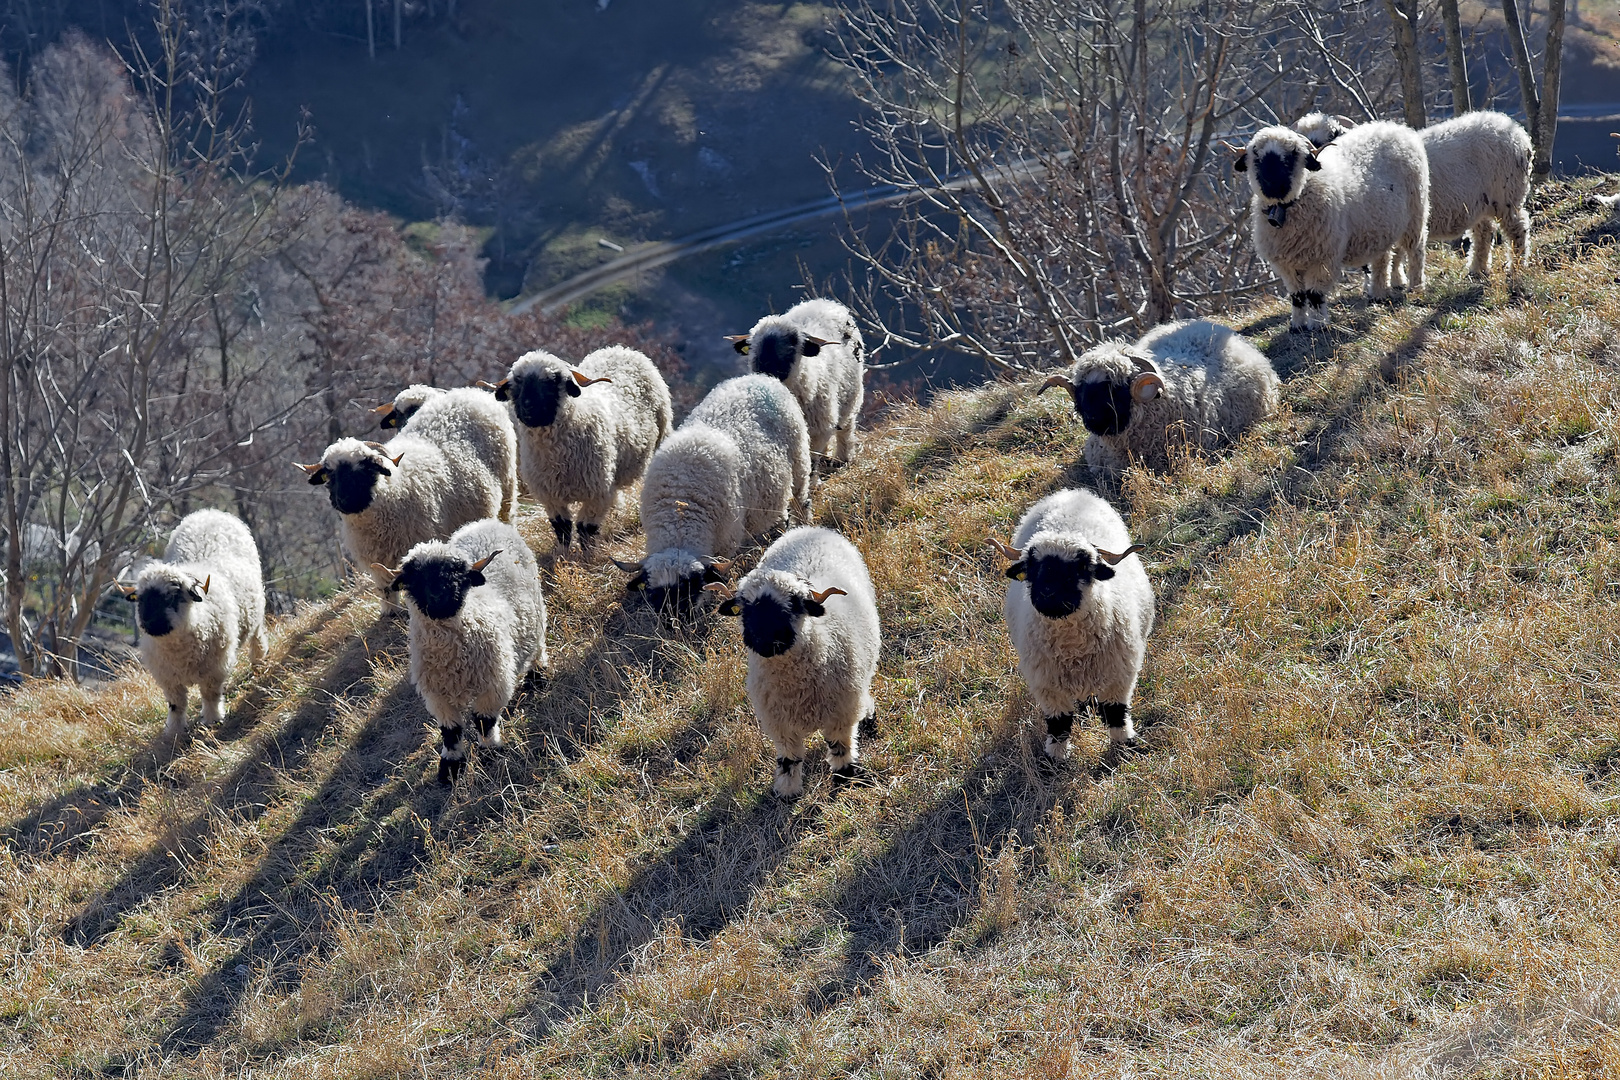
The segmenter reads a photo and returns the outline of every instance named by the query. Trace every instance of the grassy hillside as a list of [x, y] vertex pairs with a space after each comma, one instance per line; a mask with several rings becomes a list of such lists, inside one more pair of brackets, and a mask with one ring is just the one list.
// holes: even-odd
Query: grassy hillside
[[1611, 1076], [1620, 1054], [1620, 638], [1620, 480], [1618, 227], [1580, 206], [1581, 184], [1538, 196], [1535, 265], [1512, 287], [1466, 283], [1454, 256], [1438, 253], [1423, 302], [1390, 309], [1346, 300], [1330, 336], [1292, 337], [1276, 301], [1239, 319], [1286, 375], [1286, 409], [1216, 462], [1190, 461], [1168, 478], [1129, 473], [1115, 496], [1147, 554], [1160, 612], [1136, 706], [1145, 747], [1112, 767], [1093, 719], [1065, 770], [1044, 771], [1000, 616], [1001, 564], [986, 544], [1040, 494], [1077, 480], [1082, 432], [1064, 401], [1005, 384], [892, 411], [866, 438], [863, 457], [818, 493], [819, 517], [851, 534], [870, 561], [886, 626], [871, 786], [832, 796], [817, 746], [804, 799], [784, 807], [765, 795], [772, 766], [743, 694], [744, 654], [734, 624], [665, 637], [642, 610], [621, 607], [621, 573], [564, 563], [547, 570], [554, 679], [517, 703], [504, 752], [478, 754], [464, 784], [438, 789], [426, 715], [406, 682], [403, 636], [358, 592], [280, 622], [269, 664], [242, 685], [223, 728], [164, 747], [160, 694], [135, 670], [98, 692], [34, 684], [0, 700], [0, 1074], [23, 1076], [803, 1076], [940, 1077]]

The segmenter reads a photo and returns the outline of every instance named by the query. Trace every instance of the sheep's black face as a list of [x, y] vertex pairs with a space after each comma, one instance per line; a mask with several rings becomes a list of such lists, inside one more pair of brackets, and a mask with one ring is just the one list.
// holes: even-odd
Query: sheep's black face
[[398, 429], [404, 427], [420, 408], [419, 404], [405, 409], [393, 408], [381, 419], [379, 426], [383, 429]]
[[349, 515], [362, 513], [370, 507], [374, 498], [376, 484], [379, 476], [392, 476], [390, 468], [379, 461], [368, 458], [358, 462], [343, 461], [330, 470], [327, 482], [328, 495], [333, 508], [341, 514]]
[[415, 606], [425, 617], [437, 620], [452, 618], [460, 613], [471, 589], [485, 583], [484, 575], [458, 557], [430, 556], [410, 560], [395, 579], [393, 588], [407, 593]]
[[1285, 153], [1274, 150], [1269, 150], [1259, 156], [1255, 163], [1255, 175], [1261, 194], [1268, 199], [1281, 200], [1287, 197], [1292, 188], [1298, 162], [1298, 152], [1291, 150]]
[[1129, 383], [1104, 380], [1081, 382], [1074, 394], [1076, 411], [1087, 430], [1097, 435], [1110, 436], [1123, 432], [1130, 424], [1132, 400]]
[[779, 656], [789, 651], [795, 643], [797, 618], [805, 613], [805, 601], [796, 595], [786, 602], [771, 593], [740, 605], [743, 637], [746, 647], [759, 656], [767, 658]]
[[686, 575], [670, 586], [647, 586], [640, 576], [637, 580], [640, 584], [632, 583], [632, 588], [643, 588], [648, 607], [670, 618], [686, 618], [704, 594], [704, 585], [724, 581], [724, 576], [710, 567], [701, 571]]
[[185, 603], [201, 599], [200, 594], [194, 597], [179, 584], [168, 580], [148, 585], [140, 591], [137, 600], [137, 618], [142, 631], [152, 637], [162, 637], [172, 632], [182, 621], [180, 614]]
[[511, 394], [517, 419], [526, 426], [531, 428], [548, 427], [556, 421], [562, 393], [577, 398], [582, 391], [568, 372], [528, 371], [512, 380]]
[[801, 342], [797, 331], [772, 331], [762, 335], [756, 346], [752, 350], [751, 370], [755, 373], [768, 375], [784, 381], [789, 378], [800, 354]]
[[1065, 618], [1079, 610], [1083, 603], [1086, 588], [1095, 581], [1108, 580], [1114, 576], [1114, 570], [1086, 551], [1076, 556], [1043, 555], [1025, 559], [1008, 568], [1008, 575], [1027, 582], [1031, 603], [1041, 615], [1054, 619]]

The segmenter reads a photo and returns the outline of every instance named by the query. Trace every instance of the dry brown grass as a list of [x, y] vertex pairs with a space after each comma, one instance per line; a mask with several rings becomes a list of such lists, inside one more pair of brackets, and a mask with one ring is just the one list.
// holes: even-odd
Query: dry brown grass
[[452, 794], [436, 788], [427, 719], [404, 678], [402, 633], [355, 594], [278, 625], [271, 663], [238, 696], [226, 725], [175, 748], [157, 745], [163, 703], [138, 671], [98, 693], [31, 685], [0, 704], [0, 1055], [4, 1076], [545, 1076], [1614, 1077], [1620, 1054], [1620, 618], [1620, 392], [1620, 259], [1613, 231], [1578, 206], [1583, 187], [1542, 196], [1537, 264], [1515, 284], [1469, 285], [1445, 254], [1423, 303], [1388, 309], [1343, 302], [1339, 329], [1319, 340], [1288, 337], [1280, 304], [1263, 306], [1245, 323], [1286, 374], [1287, 408], [1227, 454], [1159, 478], [1133, 472], [1113, 494], [1149, 550], [1161, 611], [1137, 705], [1146, 748], [1111, 769], [1094, 722], [1065, 771], [1043, 771], [1000, 616], [1000, 563], [982, 543], [1042, 493], [1077, 479], [1082, 433], [1058, 401], [1005, 385], [894, 410], [816, 505], [866, 553], [881, 599], [887, 645], [876, 689], [882, 734], [865, 749], [878, 783], [833, 797], [814, 758], [804, 799], [782, 807], [765, 795], [771, 764], [746, 704], [737, 631], [714, 621], [675, 635], [619, 602], [622, 574], [565, 563], [548, 569], [554, 679], [518, 702], [505, 753], [481, 753]]

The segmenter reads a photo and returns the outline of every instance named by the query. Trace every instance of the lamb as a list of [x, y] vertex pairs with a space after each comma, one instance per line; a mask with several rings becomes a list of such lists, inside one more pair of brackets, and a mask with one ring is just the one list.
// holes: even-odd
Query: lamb
[[1172, 446], [1211, 450], [1277, 410], [1281, 384], [1269, 360], [1234, 330], [1206, 320], [1169, 323], [1151, 330], [1134, 345], [1118, 342], [1101, 344], [1084, 353], [1071, 371], [1050, 376], [1037, 393], [1060, 386], [1071, 394], [1077, 415], [1091, 433], [1084, 447], [1084, 458], [1095, 470], [1118, 474], [1134, 459], [1153, 470], [1166, 471], [1172, 463]]
[[[1530, 185], [1532, 142], [1522, 126], [1502, 112], [1474, 111], [1419, 130], [1418, 135], [1426, 152], [1429, 174], [1428, 240], [1449, 241], [1471, 235], [1469, 275], [1477, 279], [1489, 278], [1494, 219], [1510, 242], [1514, 268], [1522, 264], [1528, 253], [1529, 217], [1525, 207]], [[1295, 122], [1294, 127], [1320, 149], [1355, 126], [1349, 119], [1312, 113]]]
[[1371, 298], [1387, 299], [1391, 285], [1423, 287], [1428, 212], [1428, 161], [1418, 134], [1399, 124], [1375, 122], [1354, 127], [1333, 142], [1334, 152], [1320, 157], [1308, 138], [1285, 126], [1265, 127], [1255, 134], [1233, 164], [1236, 171], [1249, 173], [1255, 250], [1285, 282], [1292, 305], [1291, 330], [1316, 330], [1328, 327], [1327, 300], [1342, 267], [1371, 265]]
[[673, 407], [666, 381], [648, 358], [635, 350], [618, 345], [591, 352], [576, 368], [542, 350], [520, 356], [494, 391], [498, 400], [509, 401], [519, 426], [519, 472], [529, 491], [547, 509], [560, 551], [568, 551], [576, 524], [581, 552], [591, 557], [603, 522], [623, 491], [642, 477], [655, 450], [673, 429]]
[[1150, 584], [1122, 519], [1105, 500], [1085, 490], [1061, 490], [1038, 501], [1021, 519], [1010, 546], [991, 538], [1003, 555], [1014, 562], [1005, 571], [1011, 580], [1003, 607], [1021, 673], [1045, 719], [1045, 754], [1053, 762], [1067, 759], [1076, 702], [1097, 705], [1114, 749], [1135, 742], [1130, 703], [1154, 621], [1154, 594]]
[[548, 661], [545, 643], [546, 612], [537, 564], [525, 541], [513, 526], [493, 518], [464, 524], [446, 541], [430, 540], [413, 546], [397, 570], [380, 565], [374, 568], [387, 577], [389, 592], [404, 594], [409, 612], [409, 678], [442, 731], [438, 782], [448, 785], [464, 770], [470, 748], [463, 719], [470, 709], [474, 736], [480, 746], [503, 747], [500, 716], [529, 672], [542, 672]]
[[[301, 465], [311, 485], [326, 485], [333, 508], [341, 515], [340, 536], [344, 549], [359, 565], [396, 564], [414, 544], [431, 539], [445, 540], [461, 525], [490, 516], [510, 521], [515, 491], [516, 437], [504, 407], [483, 391], [467, 388], [446, 392], [422, 405], [404, 430], [386, 445], [347, 437], [329, 445], [318, 464]], [[383, 591], [385, 609], [398, 612], [389, 592]], [[385, 576], [372, 572], [377, 586], [386, 591]]]
[[728, 336], [737, 352], [750, 357], [752, 371], [779, 379], [793, 392], [805, 414], [813, 459], [830, 467], [848, 462], [864, 395], [864, 342], [853, 316], [845, 306], [830, 299], [812, 299], [797, 304], [782, 315], [762, 317], [749, 334]]
[[720, 583], [707, 587], [725, 597], [717, 610], [724, 616], [741, 616], [743, 640], [749, 652], [746, 688], [761, 729], [776, 748], [776, 774], [771, 791], [783, 799], [801, 795], [806, 738], [817, 729], [826, 739], [831, 780], [836, 787], [857, 778], [857, 729], [872, 729], [877, 721], [871, 687], [879, 660], [881, 629], [872, 583], [858, 549], [837, 532], [821, 527], [798, 527], [787, 532], [766, 550], [755, 569], [740, 580], [734, 593]]
[[189, 685], [198, 685], [202, 701], [202, 724], [214, 725], [222, 721], [224, 687], [242, 646], [248, 646], [252, 666], [261, 663], [266, 652], [265, 597], [259, 553], [251, 532], [243, 522], [225, 511], [197, 510], [181, 520], [171, 535], [162, 560], [145, 565], [133, 586], [119, 586], [126, 598], [137, 604], [137, 619], [143, 635], [138, 649], [143, 663], [163, 691], [169, 707], [164, 736], [177, 736], [184, 728]]
[[721, 559], [737, 552], [751, 534], [763, 534], [790, 514], [800, 524], [808, 519], [811, 470], [808, 433], [798, 402], [780, 381], [758, 373], [727, 380], [716, 386], [657, 451], [647, 469], [641, 496], [641, 517], [648, 555], [641, 563], [616, 563], [633, 576], [627, 588], [644, 592], [653, 609], [681, 615], [689, 610], [704, 585], [724, 580]]
[[403, 429], [419, 409], [427, 402], [444, 394], [444, 390], [423, 384], [413, 384], [397, 394], [393, 401], [374, 407], [372, 411], [379, 416], [379, 427], [385, 430]]

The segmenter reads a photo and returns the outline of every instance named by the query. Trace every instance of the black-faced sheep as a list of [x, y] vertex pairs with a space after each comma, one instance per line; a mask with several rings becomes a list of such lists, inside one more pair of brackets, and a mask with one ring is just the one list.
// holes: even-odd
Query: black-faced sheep
[[1112, 474], [1123, 470], [1133, 458], [1152, 470], [1168, 470], [1175, 450], [1212, 450], [1275, 411], [1280, 401], [1280, 382], [1269, 360], [1235, 331], [1212, 322], [1197, 320], [1160, 325], [1134, 344], [1106, 343], [1088, 350], [1069, 372], [1050, 376], [1038, 392], [1057, 386], [1069, 391], [1077, 414], [1090, 433], [1084, 448], [1085, 461], [1095, 468]]
[[1391, 284], [1423, 287], [1429, 187], [1427, 158], [1417, 134], [1400, 124], [1376, 122], [1357, 126], [1338, 138], [1320, 157], [1308, 138], [1288, 127], [1272, 126], [1256, 132], [1234, 163], [1234, 170], [1248, 173], [1256, 251], [1282, 279], [1292, 303], [1291, 329], [1325, 329], [1329, 323], [1327, 302], [1343, 267], [1371, 266], [1373, 299], [1389, 297]]
[[640, 513], [649, 553], [640, 564], [618, 563], [633, 576], [628, 588], [644, 592], [651, 607], [683, 615], [699, 596], [703, 585], [723, 580], [715, 561], [735, 554], [752, 534], [761, 536], [790, 515], [798, 522], [808, 520], [811, 470], [808, 435], [800, 406], [782, 383], [768, 376], [750, 375], [724, 381], [715, 387], [652, 457], [643, 482]]
[[776, 773], [772, 791], [788, 799], [802, 793], [806, 738], [820, 730], [827, 742], [829, 767], [835, 785], [855, 778], [858, 728], [876, 724], [871, 686], [879, 660], [881, 630], [873, 589], [865, 564], [856, 548], [837, 532], [816, 526], [791, 529], [764, 552], [756, 568], [739, 581], [735, 593], [720, 583], [708, 587], [724, 596], [718, 612], [741, 617], [743, 639], [748, 651], [747, 691], [761, 729], [776, 748]]
[[560, 550], [567, 551], [576, 528], [581, 549], [588, 558], [593, 553], [602, 523], [624, 490], [641, 478], [655, 450], [671, 432], [674, 423], [671, 395], [661, 374], [646, 356], [627, 347], [613, 346], [590, 353], [576, 368], [542, 350], [528, 353], [513, 364], [506, 378], [496, 386], [496, 399], [510, 402], [519, 434], [519, 473], [528, 490], [546, 509]]
[[399, 568], [377, 567], [388, 579], [388, 590], [404, 595], [409, 613], [409, 678], [442, 731], [438, 780], [449, 784], [464, 768], [470, 748], [465, 730], [468, 711], [478, 744], [493, 747], [503, 746], [500, 717], [528, 672], [543, 670], [547, 662], [545, 606], [536, 561], [518, 531], [507, 523], [488, 518], [460, 527], [448, 541], [430, 541], [414, 545]]
[[162, 689], [169, 706], [164, 735], [177, 735], [184, 727], [189, 685], [198, 685], [202, 701], [202, 724], [215, 725], [222, 719], [224, 689], [242, 645], [249, 648], [252, 665], [261, 662], [267, 646], [264, 587], [258, 549], [249, 528], [235, 516], [216, 510], [199, 510], [184, 517], [172, 533], [162, 560], [146, 564], [133, 586], [120, 586], [125, 596], [137, 604], [137, 618], [142, 634], [139, 650], [142, 662]]
[[849, 461], [864, 395], [864, 341], [853, 316], [844, 305], [828, 299], [813, 299], [799, 303], [783, 314], [761, 318], [748, 335], [728, 336], [737, 351], [749, 357], [752, 372], [778, 378], [795, 394], [805, 415], [813, 458], [828, 465]]
[[[421, 407], [404, 430], [386, 445], [346, 437], [328, 447], [318, 464], [301, 465], [312, 485], [325, 485], [333, 508], [341, 515], [340, 538], [345, 550], [362, 568], [376, 564], [395, 565], [413, 545], [428, 539], [446, 539], [461, 525], [488, 517], [509, 519], [515, 494], [516, 437], [505, 409], [490, 394], [474, 389], [459, 389], [434, 397]], [[372, 575], [380, 589], [386, 589], [387, 579], [373, 570]], [[398, 610], [389, 593], [384, 591], [385, 608]]]
[[[1475, 110], [1417, 131], [1427, 156], [1429, 175], [1428, 241], [1444, 242], [1471, 236], [1470, 277], [1489, 277], [1494, 221], [1508, 238], [1515, 270], [1527, 256], [1530, 219], [1525, 207], [1530, 187], [1532, 143], [1524, 128], [1505, 113]], [[1292, 125], [1320, 149], [1356, 126], [1347, 119], [1312, 112]]]
[[1011, 579], [1003, 609], [1021, 673], [1046, 722], [1045, 753], [1053, 760], [1066, 759], [1077, 705], [1096, 704], [1114, 745], [1133, 743], [1135, 735], [1129, 707], [1154, 621], [1154, 593], [1122, 519], [1106, 501], [1088, 491], [1062, 490], [1039, 500], [1021, 519], [1010, 546], [994, 540], [1001, 553], [1013, 562], [1005, 572]]
[[444, 390], [423, 384], [413, 384], [398, 393], [393, 401], [375, 407], [372, 411], [379, 416], [379, 427], [385, 430], [395, 430], [404, 428], [415, 414], [426, 402], [444, 394]]

